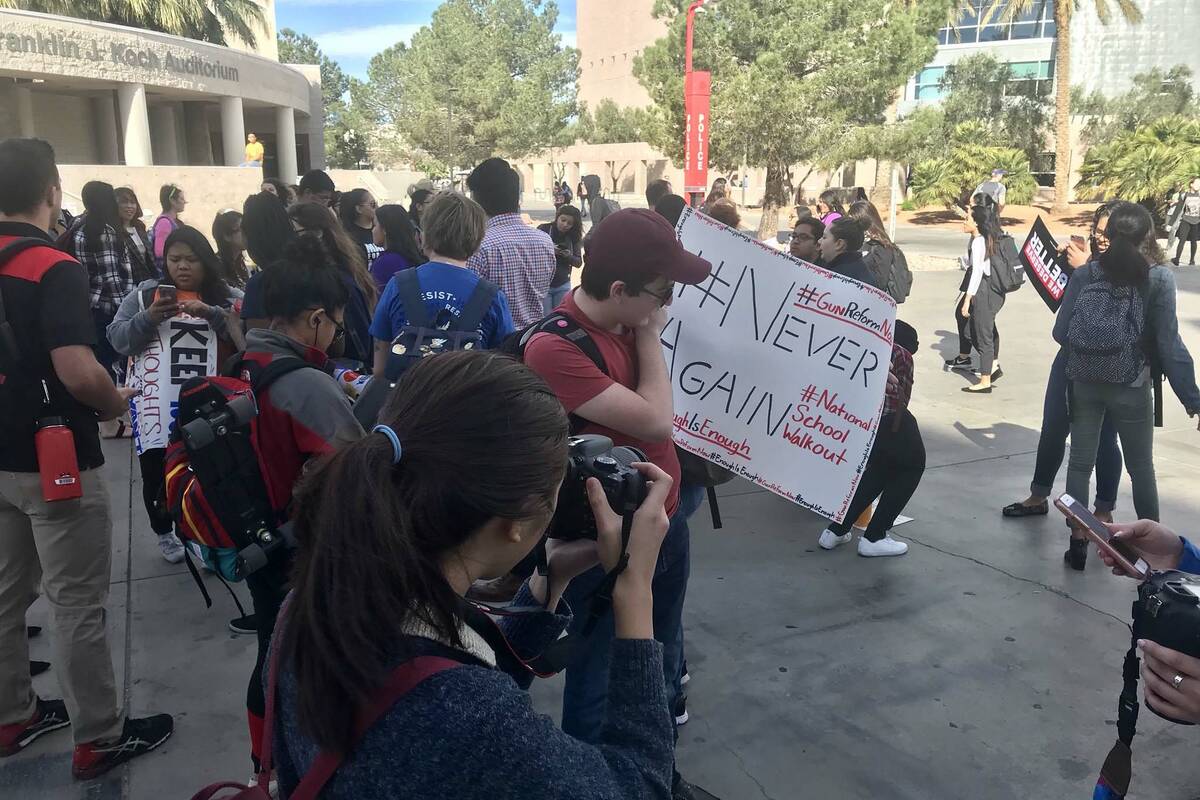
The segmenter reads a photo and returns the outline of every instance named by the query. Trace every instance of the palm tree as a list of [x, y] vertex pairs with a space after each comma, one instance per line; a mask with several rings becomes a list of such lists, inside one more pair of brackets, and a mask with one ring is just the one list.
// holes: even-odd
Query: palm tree
[[147, 29], [226, 46], [232, 37], [252, 46], [256, 43], [257, 33], [266, 27], [262, 7], [254, 0], [0, 0], [0, 8], [12, 8], [82, 18]]
[[[1071, 143], [1070, 138], [1070, 88], [1071, 22], [1079, 6], [1085, 3], [1094, 8], [1102, 24], [1108, 24], [1112, 18], [1112, 4], [1116, 5], [1125, 21], [1136, 24], [1144, 17], [1134, 0], [1054, 0], [1054, 17], [1056, 26], [1055, 89], [1055, 188], [1054, 212], [1059, 213], [1066, 212], [1070, 186]], [[986, 0], [982, 22], [990, 21], [999, 14], [1011, 21], [1043, 0]], [[966, 0], [964, 7], [974, 6], [971, 0]]]

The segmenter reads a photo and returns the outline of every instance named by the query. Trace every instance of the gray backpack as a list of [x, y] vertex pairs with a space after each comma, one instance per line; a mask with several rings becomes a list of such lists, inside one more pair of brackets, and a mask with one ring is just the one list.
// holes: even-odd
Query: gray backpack
[[1141, 374], [1147, 363], [1145, 340], [1146, 319], [1144, 298], [1135, 286], [1114, 286], [1093, 266], [1094, 278], [1080, 293], [1069, 325], [1066, 344], [1068, 349], [1067, 374], [1070, 379], [1081, 382], [1126, 385], [1133, 383]]

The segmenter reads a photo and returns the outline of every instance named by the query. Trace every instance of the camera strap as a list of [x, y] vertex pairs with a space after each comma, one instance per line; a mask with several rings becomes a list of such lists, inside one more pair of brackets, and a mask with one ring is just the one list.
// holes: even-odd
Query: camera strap
[[1125, 797], [1132, 779], [1132, 742], [1136, 732], [1136, 725], [1139, 713], [1138, 684], [1140, 669], [1140, 660], [1137, 655], [1137, 643], [1139, 636], [1139, 610], [1136, 602], [1134, 607], [1131, 645], [1124, 658], [1122, 673], [1123, 685], [1118, 701], [1118, 718], [1117, 723], [1118, 739], [1104, 761], [1094, 796], [1095, 800], [1119, 800]]
[[[550, 677], [564, 670], [572, 663], [578, 650], [593, 633], [597, 624], [612, 608], [612, 596], [617, 580], [628, 566], [629, 558], [627, 551], [636, 510], [636, 506], [624, 510], [621, 529], [622, 543], [621, 555], [616, 565], [588, 597], [588, 617], [579, 633], [570, 633], [547, 646], [542, 654], [530, 659], [523, 659], [515, 651], [490, 616], [515, 617], [546, 613], [547, 609], [539, 607], [500, 608], [478, 603], [469, 603], [466, 618], [469, 626], [483, 637], [497, 654], [499, 660], [517, 666], [517, 671], [523, 671], [542, 678]], [[508, 673], [513, 674], [512, 669], [504, 669]]]

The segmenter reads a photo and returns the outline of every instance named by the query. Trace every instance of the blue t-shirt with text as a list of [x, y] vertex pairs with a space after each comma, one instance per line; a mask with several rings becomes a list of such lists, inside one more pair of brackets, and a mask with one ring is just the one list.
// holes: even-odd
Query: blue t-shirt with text
[[[430, 262], [416, 268], [417, 279], [429, 318], [435, 321], [443, 309], [458, 317], [469, 300], [480, 279], [476, 272], [441, 262]], [[397, 279], [393, 277], [388, 283], [378, 303], [370, 330], [372, 338], [390, 343], [408, 322], [399, 291]], [[478, 327], [485, 347], [491, 349], [499, 346], [503, 339], [515, 330], [507, 300], [503, 292], [499, 291]]]

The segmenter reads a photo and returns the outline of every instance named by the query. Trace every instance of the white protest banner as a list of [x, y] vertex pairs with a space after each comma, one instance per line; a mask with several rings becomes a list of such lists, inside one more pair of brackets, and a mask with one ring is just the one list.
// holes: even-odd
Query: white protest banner
[[860, 479], [877, 430], [890, 363], [896, 305], [886, 293], [796, 259], [686, 208], [677, 230], [684, 247], [714, 264], [712, 275], [699, 286], [678, 286], [662, 338], [674, 393], [675, 443], [827, 518], [842, 521]]
[[205, 320], [185, 315], [179, 315], [165, 321], [159, 328], [158, 335], [142, 353], [131, 359], [126, 385], [141, 390], [131, 401], [131, 419], [133, 423], [135, 446], [139, 455], [147, 450], [167, 447], [170, 427], [176, 418], [180, 386], [190, 378], [217, 374], [217, 336]]

